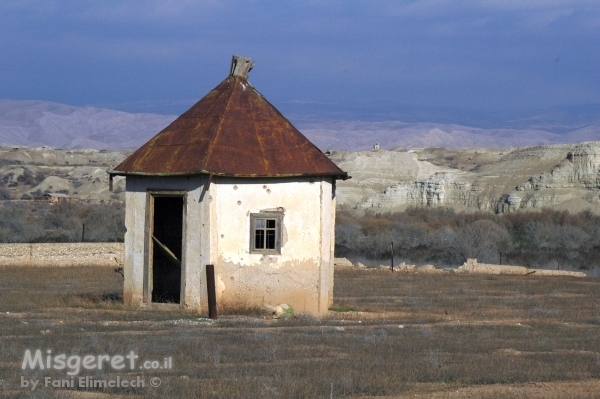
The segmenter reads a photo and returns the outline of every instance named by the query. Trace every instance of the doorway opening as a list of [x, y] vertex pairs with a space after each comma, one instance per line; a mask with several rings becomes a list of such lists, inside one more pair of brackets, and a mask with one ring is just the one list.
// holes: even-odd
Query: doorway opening
[[151, 273], [151, 300], [155, 303], [180, 303], [182, 272], [183, 226], [184, 196], [165, 196], [153, 195], [152, 226], [150, 233], [152, 262]]

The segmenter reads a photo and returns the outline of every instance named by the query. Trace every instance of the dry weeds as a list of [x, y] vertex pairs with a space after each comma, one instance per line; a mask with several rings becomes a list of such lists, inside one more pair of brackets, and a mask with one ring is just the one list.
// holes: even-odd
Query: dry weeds
[[[335, 310], [322, 320], [303, 314], [292, 320], [273, 320], [254, 315], [255, 309], [239, 307], [245, 315], [228, 315], [215, 322], [193, 315], [128, 309], [121, 304], [122, 277], [109, 268], [0, 268], [0, 373], [0, 397], [99, 397], [161, 398], [165, 397], [236, 398], [445, 397], [524, 398], [598, 398], [600, 375], [600, 280], [592, 278], [397, 274], [348, 269], [336, 271]], [[25, 350], [39, 348], [67, 354], [120, 354], [135, 350], [142, 360], [173, 356], [174, 370], [117, 373], [112, 369], [81, 372], [96, 378], [117, 376], [161, 377], [162, 383], [159, 388], [96, 390], [38, 388], [34, 393], [19, 387], [20, 378], [66, 377], [64, 371], [22, 371], [20, 367]], [[235, 306], [228, 306], [226, 313], [235, 312]]]

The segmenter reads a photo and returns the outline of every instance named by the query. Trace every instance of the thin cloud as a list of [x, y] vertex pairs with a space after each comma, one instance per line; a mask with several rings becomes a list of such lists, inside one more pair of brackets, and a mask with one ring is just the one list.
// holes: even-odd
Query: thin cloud
[[200, 87], [208, 88], [225, 75], [231, 54], [238, 53], [252, 56], [258, 61], [251, 81], [273, 101], [301, 100], [310, 102], [361, 101], [395, 101], [494, 107], [498, 105], [535, 106], [578, 101], [600, 101], [600, 82], [595, 66], [600, 62], [598, 32], [600, 25], [600, 5], [595, 1], [516, 1], [434, 0], [400, 1], [382, 0], [376, 1], [310, 0], [291, 2], [263, 1], [123, 0], [101, 1], [69, 0], [6, 0], [0, 3], [0, 75], [0, 97], [59, 99], [75, 96], [87, 104], [148, 102], [159, 105], [161, 98], [196, 98]]

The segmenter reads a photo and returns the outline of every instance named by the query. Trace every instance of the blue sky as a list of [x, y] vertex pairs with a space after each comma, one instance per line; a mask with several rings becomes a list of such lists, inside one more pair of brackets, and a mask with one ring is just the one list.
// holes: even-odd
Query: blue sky
[[294, 103], [332, 104], [382, 102], [431, 107], [448, 106], [489, 110], [536, 108], [567, 105], [600, 103], [600, 1], [518, 0], [327, 1], [276, 1], [98, 0], [3, 0], [0, 5], [0, 98], [45, 100], [80, 106], [89, 105], [129, 111], [179, 114], [226, 77], [232, 54], [248, 55], [257, 61], [249, 81], [275, 105]]

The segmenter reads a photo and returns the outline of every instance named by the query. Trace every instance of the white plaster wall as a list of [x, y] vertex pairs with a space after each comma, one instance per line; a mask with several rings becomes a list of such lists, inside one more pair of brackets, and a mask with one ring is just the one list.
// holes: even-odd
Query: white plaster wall
[[145, 232], [146, 224], [146, 207], [149, 190], [172, 191], [187, 191], [187, 197], [184, 206], [185, 219], [184, 223], [185, 229], [183, 233], [184, 240], [182, 258], [182, 290], [184, 298], [180, 305], [184, 308], [201, 311], [206, 305], [204, 284], [205, 280], [204, 265], [210, 261], [210, 252], [207, 241], [209, 234], [210, 225], [207, 218], [203, 220], [203, 214], [208, 213], [208, 206], [201, 203], [202, 191], [208, 176], [174, 177], [160, 177], [128, 176], [126, 180], [126, 218], [125, 223], [127, 231], [125, 235], [124, 276], [124, 299], [126, 304], [134, 306], [142, 306], [146, 304], [143, 290], [145, 277], [144, 275], [145, 249], [148, 239]]
[[284, 227], [281, 255], [277, 257], [278, 263], [299, 259], [320, 257], [320, 250], [317, 244], [320, 237], [320, 213], [321, 181], [313, 179], [300, 182], [285, 180], [242, 179], [218, 178], [215, 182], [216, 194], [215, 201], [219, 230], [217, 241], [218, 252], [223, 261], [251, 265], [262, 264], [263, 255], [249, 253], [250, 245], [250, 213], [258, 213], [262, 210], [283, 207], [284, 211], [283, 229]]
[[[205, 314], [207, 310], [205, 264], [215, 264], [219, 306], [235, 305], [239, 303], [260, 305], [264, 302], [276, 304], [284, 302], [292, 305], [297, 312], [324, 314], [331, 304], [333, 289], [333, 259], [332, 255], [335, 205], [330, 178], [292, 178], [252, 179], [213, 177], [208, 185], [209, 176], [204, 175], [188, 177], [152, 177], [128, 176], [126, 182], [126, 223], [124, 267], [125, 276], [124, 291], [125, 304], [145, 307], [144, 289], [145, 249], [148, 244], [146, 233], [146, 208], [149, 190], [186, 191], [184, 243], [182, 261], [183, 284], [182, 288], [183, 296], [181, 307]], [[250, 214], [273, 208], [284, 208], [281, 255], [250, 254]]]
[[[219, 302], [242, 302], [260, 304], [264, 302], [275, 304], [283, 302], [291, 304], [297, 312], [325, 313], [328, 308], [330, 283], [329, 261], [331, 250], [331, 182], [318, 178], [288, 178], [268, 179], [214, 178], [210, 190], [212, 201], [213, 222], [218, 226], [213, 237], [214, 253], [213, 262], [216, 266]], [[273, 208], [284, 208], [281, 255], [250, 254], [250, 214]]]
[[330, 296], [332, 299], [333, 279], [332, 268], [333, 262], [333, 258], [331, 252], [331, 248], [334, 231], [334, 226], [332, 216], [332, 185], [323, 181], [321, 185], [320, 205], [321, 225], [320, 247], [321, 257], [321, 262], [319, 282], [319, 309], [328, 310], [330, 303]]
[[331, 186], [331, 192], [330, 215], [331, 219], [330, 238], [330, 247], [329, 264], [327, 265], [329, 269], [329, 296], [327, 308], [331, 307], [333, 303], [334, 268], [334, 261], [335, 239], [336, 201], [336, 184], [335, 180]]

